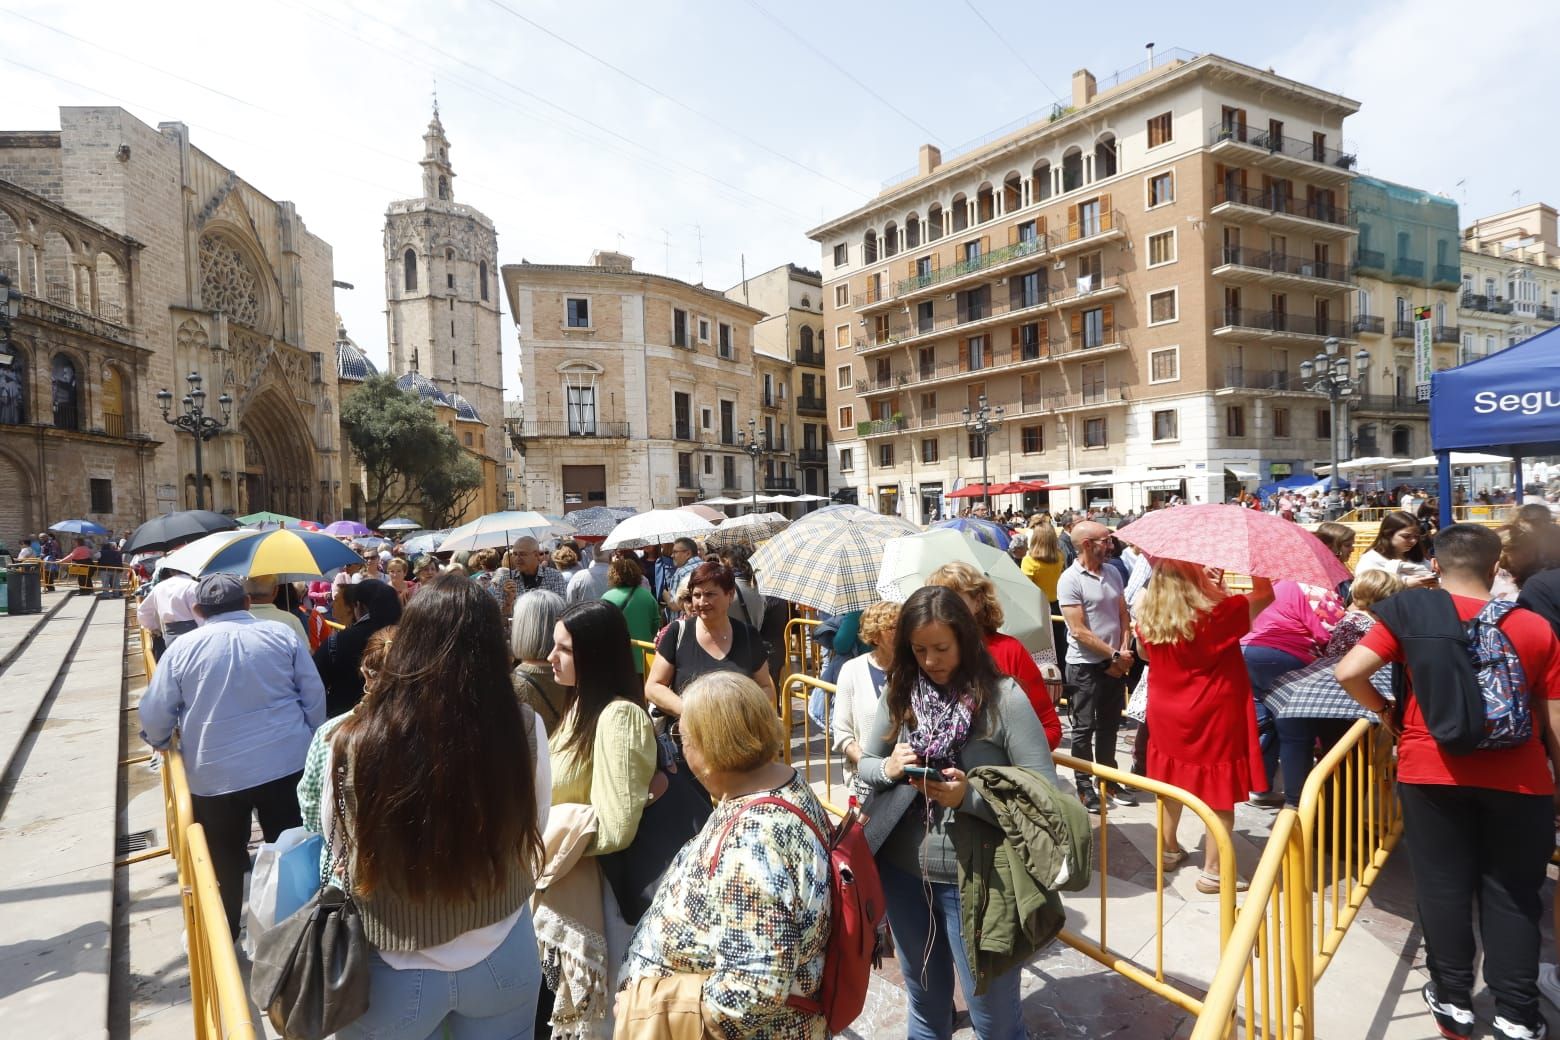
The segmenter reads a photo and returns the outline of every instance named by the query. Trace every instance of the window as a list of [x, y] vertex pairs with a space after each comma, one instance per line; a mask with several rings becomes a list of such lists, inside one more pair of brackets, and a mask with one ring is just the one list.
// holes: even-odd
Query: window
[[691, 416], [692, 407], [691, 402], [691, 395], [685, 392], [674, 392], [674, 439], [689, 440], [693, 439]]
[[1149, 294], [1149, 324], [1153, 325], [1177, 321], [1177, 290], [1171, 289]]
[[672, 336], [671, 341], [673, 346], [688, 349], [691, 345], [688, 335], [688, 313], [684, 310], [674, 308], [672, 316]]
[[1033, 307], [1045, 302], [1042, 288], [1044, 272], [1031, 272], [1020, 276], [1013, 282], [1014, 288], [1014, 297], [1012, 304], [1015, 309]]
[[842, 267], [848, 265], [848, 244], [844, 243], [839, 243], [833, 246], [833, 262], [836, 267]]
[[985, 437], [977, 433], [971, 432], [968, 436], [968, 454], [970, 458], [981, 458], [986, 456], [988, 444]]
[[710, 336], [710, 324], [708, 319], [700, 318], [698, 321], [698, 332], [700, 342], [709, 342]]
[[1084, 238], [1099, 234], [1101, 230], [1101, 203], [1099, 198], [1078, 204], [1078, 235], [1069, 237]]
[[1332, 436], [1331, 414], [1329, 409], [1319, 409], [1315, 410], [1315, 435], [1317, 439], [1330, 440]]
[[1148, 204], [1149, 208], [1169, 203], [1174, 201], [1174, 178], [1173, 171], [1165, 171], [1151, 176], [1148, 181]]
[[90, 505], [90, 511], [94, 513], [110, 513], [114, 512], [113, 505], [112, 480], [92, 477], [89, 481]]
[[677, 455], [678, 473], [678, 487], [683, 488], [695, 488], [693, 458], [692, 453], [680, 451]]
[[936, 420], [938, 405], [936, 391], [931, 391], [920, 394], [920, 412], [921, 420], [928, 423]]
[[1150, 370], [1150, 383], [1160, 383], [1178, 381], [1179, 377], [1179, 360], [1177, 347], [1172, 347], [1151, 351], [1149, 356]]
[[594, 436], [596, 431], [595, 386], [566, 386], [568, 434], [572, 436]]
[[843, 365], [838, 367], [837, 372], [837, 389], [844, 390], [849, 389], [853, 386], [852, 375], [853, 370], [851, 365]]
[[473, 434], [469, 432], [464, 433], [464, 445], [467, 447], [473, 447]]
[[853, 410], [851, 406], [844, 406], [838, 409], [838, 420], [837, 427], [840, 429], [854, 429]]
[[927, 438], [920, 441], [920, 462], [925, 463], [936, 463], [939, 459], [939, 442], [937, 438]]
[[1020, 327], [1018, 331], [1019, 345], [1019, 360], [1028, 361], [1038, 360], [1041, 354], [1041, 323], [1031, 322]]
[[1291, 435], [1290, 408], [1278, 407], [1273, 410], [1273, 419], [1274, 437], [1279, 438], [1289, 438]]
[[8, 353], [0, 353], [0, 424], [20, 424], [28, 421], [28, 400], [29, 384], [26, 360], [14, 346], [8, 346]]
[[484, 260], [479, 263], [480, 299], [484, 301], [489, 300], [489, 275], [487, 262]]
[[1153, 411], [1152, 416], [1152, 435], [1154, 441], [1169, 441], [1178, 439], [1178, 412], [1173, 409]]
[[1102, 402], [1106, 395], [1106, 378], [1105, 363], [1101, 361], [1081, 365], [1079, 379], [1082, 400], [1086, 405]]
[[848, 324], [836, 325], [836, 349], [847, 349], [851, 344], [850, 328]]
[[1230, 437], [1245, 437], [1245, 418], [1244, 407], [1239, 405], [1226, 406], [1225, 414], [1226, 435]]
[[728, 400], [721, 400], [718, 405], [720, 416], [720, 438], [723, 444], [736, 444], [735, 402]]
[[1147, 120], [1148, 147], [1152, 148], [1172, 141], [1173, 125], [1171, 112], [1167, 112]]
[[1153, 267], [1174, 262], [1177, 258], [1177, 246], [1175, 229], [1171, 229], [1148, 236], [1148, 248], [1149, 266]]
[[713, 427], [713, 414], [711, 409], [704, 406], [701, 410], [701, 429], [705, 431], [710, 431]]
[[403, 287], [405, 291], [412, 292], [417, 290], [418, 286], [417, 261], [416, 252], [411, 248], [407, 248], [403, 257]]
[[1107, 443], [1106, 417], [1094, 417], [1084, 420], [1084, 448], [1104, 448]]
[[928, 333], [933, 331], [935, 326], [935, 309], [932, 301], [923, 301], [917, 304], [917, 333]]
[[725, 323], [720, 323], [718, 327], [719, 336], [718, 345], [718, 353], [721, 358], [730, 360], [734, 358], [732, 327]]
[[982, 239], [974, 239], [964, 243], [960, 247], [960, 257], [963, 262], [971, 264], [978, 262], [982, 254]]
[[728, 455], [722, 458], [722, 474], [723, 488], [739, 488], [736, 476], [735, 457]]
[[713, 476], [713, 456], [706, 453], [703, 457], [703, 474]]
[[566, 303], [566, 326], [573, 328], [590, 328], [589, 309], [588, 299], [578, 298], [567, 298]]
[[1044, 451], [1044, 444], [1043, 427], [1039, 425], [1021, 427], [1021, 438], [1022, 452], [1026, 454], [1037, 454]]
[[973, 336], [968, 339], [968, 362], [967, 371], [978, 371], [986, 367], [989, 363], [986, 340], [986, 336]]
[[1082, 348], [1086, 349], [1100, 347], [1106, 342], [1104, 327], [1104, 308], [1092, 308], [1081, 313]]
[[52, 362], [51, 369], [51, 393], [53, 426], [60, 429], [79, 429], [79, 384], [76, 366], [65, 354], [56, 354]]
[[453, 272], [446, 272], [446, 285], [448, 289], [453, 291], [455, 288], [455, 276]]
[[839, 284], [834, 287], [834, 304], [837, 309], [841, 309], [848, 308], [850, 303], [849, 284]]
[[851, 472], [853, 469], [853, 449], [849, 448], [841, 448], [839, 452], [839, 468], [841, 472]]
[[1038, 242], [1038, 235], [1037, 222], [1032, 219], [1018, 225], [1016, 229], [1017, 244], [1024, 245], [1032, 244]]
[[890, 468], [895, 465], [894, 443], [886, 443], [878, 446], [878, 463], [880, 467]]

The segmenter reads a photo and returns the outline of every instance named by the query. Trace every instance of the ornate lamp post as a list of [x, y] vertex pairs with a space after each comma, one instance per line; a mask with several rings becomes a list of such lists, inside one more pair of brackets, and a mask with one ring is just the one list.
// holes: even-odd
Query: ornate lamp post
[[989, 436], [1000, 427], [1004, 411], [1003, 407], [999, 405], [993, 409], [988, 406], [987, 396], [983, 393], [978, 397], [977, 408], [973, 411], [967, 406], [962, 411], [964, 430], [980, 437], [982, 474], [983, 502], [989, 516], [991, 510], [988, 471], [989, 445]]
[[203, 444], [230, 426], [232, 399], [225, 391], [217, 400], [222, 410], [221, 421], [205, 414], [206, 391], [201, 388], [202, 376], [193, 371], [185, 378], [191, 390], [182, 398], [183, 411], [177, 415], [169, 415], [174, 394], [164, 387], [156, 395], [164, 421], [177, 430], [191, 434], [195, 439], [195, 462], [196, 508], [205, 509], [203, 461]]
[[1352, 372], [1349, 356], [1340, 354], [1340, 340], [1335, 337], [1328, 337], [1321, 352], [1299, 365], [1303, 390], [1325, 394], [1329, 400], [1331, 463], [1330, 477], [1335, 490], [1339, 479], [1339, 419], [1340, 405], [1352, 397], [1369, 368], [1370, 358], [1369, 352], [1362, 348], [1354, 355]]
[[757, 435], [755, 419], [749, 418], [748, 423], [749, 430], [738, 432], [739, 449], [749, 455], [752, 480], [753, 495], [752, 508], [753, 513], [758, 512], [757, 496], [758, 492], [757, 479], [757, 465], [760, 457], [772, 454], [767, 430], [761, 444]]

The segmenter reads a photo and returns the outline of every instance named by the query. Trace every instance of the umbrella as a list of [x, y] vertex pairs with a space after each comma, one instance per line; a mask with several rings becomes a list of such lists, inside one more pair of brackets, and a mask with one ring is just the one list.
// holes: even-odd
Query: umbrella
[[290, 516], [283, 514], [267, 511], [261, 511], [236, 518], [238, 523], [245, 526], [255, 526], [267, 524], [273, 524], [279, 527], [298, 522], [300, 518]]
[[[1334, 676], [1334, 669], [1341, 660], [1342, 654], [1320, 656], [1310, 664], [1278, 676], [1263, 702], [1275, 716], [1289, 718], [1329, 718], [1344, 719], [1373, 718], [1374, 714], [1364, 708], [1345, 691]], [[1374, 689], [1389, 701], [1393, 698], [1393, 664], [1372, 673], [1370, 681]]]
[[937, 529], [949, 529], [962, 532], [979, 541], [1004, 551], [1008, 548], [1011, 540], [1009, 533], [1002, 525], [990, 520], [973, 517], [957, 517], [939, 522], [930, 526]]
[[186, 510], [157, 517], [139, 526], [122, 548], [125, 553], [135, 553], [162, 550], [216, 531], [234, 529], [238, 524], [234, 518], [208, 510]]
[[601, 517], [572, 524], [568, 533], [584, 539], [606, 539], [623, 520]]
[[520, 511], [511, 510], [492, 513], [450, 530], [441, 547], [441, 551], [465, 551], [509, 546], [520, 537], [541, 537], [551, 525], [550, 521], [540, 513], [528, 510]]
[[361, 549], [382, 549], [392, 544], [390, 540], [382, 537], [374, 536], [362, 536], [351, 539], [351, 544]]
[[706, 539], [710, 545], [753, 545], [772, 536], [790, 525], [790, 519], [777, 512], [746, 514], [726, 520]]
[[879, 599], [876, 587], [885, 544], [898, 536], [918, 533], [916, 526], [899, 517], [879, 515], [857, 506], [824, 508], [799, 519], [758, 548], [751, 559], [762, 592], [832, 614], [861, 610]]
[[707, 505], [695, 503], [694, 504], [678, 507], [683, 511], [692, 513], [711, 523], [715, 523], [727, 519], [726, 514]]
[[283, 527], [290, 530], [299, 530], [313, 532], [320, 532], [323, 526], [314, 521], [306, 520], [296, 520], [284, 524]]
[[424, 525], [416, 521], [403, 517], [399, 517], [381, 523], [378, 528], [381, 531], [423, 530]]
[[338, 520], [324, 527], [324, 533], [330, 535], [338, 537], [350, 537], [371, 535], [373, 530], [360, 522], [349, 520]]
[[56, 533], [65, 533], [81, 535], [107, 535], [111, 533], [109, 529], [89, 520], [79, 519], [68, 519], [56, 523], [50, 526], [49, 530]]
[[943, 528], [893, 539], [886, 544], [876, 590], [882, 599], [901, 603], [926, 583], [932, 572], [945, 563], [960, 561], [976, 567], [992, 581], [1004, 615], [1001, 631], [1020, 640], [1032, 654], [1053, 650], [1049, 608], [1039, 589], [1004, 552], [954, 530]]
[[190, 544], [165, 558], [164, 564], [197, 576], [208, 573], [227, 572], [245, 576], [274, 574], [288, 579], [318, 577], [329, 571], [362, 561], [354, 550], [334, 537], [321, 533], [281, 529], [266, 531], [216, 532]]
[[1234, 505], [1208, 504], [1183, 506], [1152, 512], [1116, 532], [1116, 536], [1154, 557], [1170, 558], [1221, 568], [1243, 574], [1296, 581], [1329, 589], [1350, 578], [1350, 574], [1317, 537], [1298, 525], [1275, 514], [1261, 512]]
[[618, 548], [637, 548], [671, 542], [680, 537], [700, 537], [716, 529], [714, 525], [697, 515], [682, 509], [655, 509], [623, 519], [603, 542], [602, 548], [609, 551]]
[[629, 507], [594, 506], [571, 511], [565, 514], [566, 522], [577, 524], [582, 521], [590, 521], [603, 518], [618, 521], [637, 514], [637, 509]]
[[982, 497], [989, 493], [995, 493], [995, 491], [988, 492], [987, 485], [979, 484], [970, 484], [949, 493], [943, 497], [950, 498], [977, 498]]
[[[1493, 465], [1510, 465], [1511, 457], [1479, 452], [1449, 452], [1449, 465], [1455, 467]], [[1431, 455], [1412, 460], [1411, 465], [1415, 467], [1430, 467], [1437, 466], [1439, 461], [1437, 456]]]
[[448, 529], [443, 530], [425, 532], [408, 539], [403, 543], [402, 547], [408, 554], [431, 553], [438, 550], [448, 533]]

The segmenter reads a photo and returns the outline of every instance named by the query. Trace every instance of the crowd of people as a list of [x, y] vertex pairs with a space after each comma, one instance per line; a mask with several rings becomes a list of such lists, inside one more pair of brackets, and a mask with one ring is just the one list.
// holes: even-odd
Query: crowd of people
[[[297, 825], [325, 835], [322, 878], [353, 894], [372, 950], [370, 1010], [339, 1036], [534, 1035], [601, 1036], [674, 984], [693, 986], [710, 1036], [811, 1038], [826, 1034], [818, 1003], [831, 917], [826, 812], [787, 758], [775, 693], [789, 604], [762, 596], [745, 552], [680, 539], [666, 546], [602, 553], [567, 544], [548, 554], [527, 537], [499, 551], [411, 558], [371, 551], [332, 581], [300, 588], [264, 577], [160, 575], [140, 609], [166, 646], [141, 706], [143, 737], [157, 749], [181, 738], [197, 821], [206, 826], [228, 923], [238, 933], [252, 817], [268, 840]], [[1295, 806], [1315, 763], [1363, 716], [1400, 733], [1399, 778], [1432, 980], [1424, 999], [1447, 1036], [1471, 1036], [1475, 900], [1501, 1037], [1542, 1037], [1539, 992], [1560, 1003], [1560, 970], [1539, 968], [1540, 891], [1553, 841], [1548, 825], [1560, 744], [1546, 702], [1560, 700], [1560, 532], [1546, 507], [1530, 506], [1500, 532], [1460, 523], [1429, 535], [1411, 512], [1391, 511], [1344, 583], [1324, 589], [1276, 576], [1234, 593], [1219, 570], [1138, 553], [1110, 527], [1077, 514], [1032, 517], [1016, 560], [1057, 616], [1056, 673], [1001, 630], [1004, 610], [990, 578], [964, 563], [942, 565], [907, 599], [824, 620], [837, 689], [827, 731], [867, 820], [907, 995], [910, 1037], [950, 1037], [956, 983], [979, 1038], [1024, 1036], [1018, 967], [1063, 926], [1057, 883], [1028, 900], [984, 886], [994, 848], [1022, 833], [1044, 846], [1025, 862], [1088, 861], [1089, 827], [1068, 824], [1068, 814], [1136, 804], [1141, 792], [1078, 772], [1064, 788], [1052, 750], [1114, 769], [1125, 717], [1137, 719], [1131, 771], [1190, 791], [1232, 829], [1236, 805]], [[1434, 712], [1420, 703], [1449, 671], [1426, 647], [1425, 594], [1449, 593], [1459, 627], [1501, 602], [1499, 626], [1533, 723], [1520, 744], [1453, 755], [1437, 743]], [[1178, 804], [1167, 801], [1163, 870], [1187, 863]], [[1354, 528], [1323, 522], [1315, 534], [1344, 565], [1355, 559]], [[1194, 887], [1213, 894], [1230, 882], [1209, 840]], [[1002, 942], [978, 942], [973, 927], [1000, 929]], [[1071, 734], [1055, 711], [1065, 683]]]

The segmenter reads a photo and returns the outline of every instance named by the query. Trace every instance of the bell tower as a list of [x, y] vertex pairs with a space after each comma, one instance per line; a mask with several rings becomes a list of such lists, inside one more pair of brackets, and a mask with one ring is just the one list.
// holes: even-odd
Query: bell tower
[[425, 154], [420, 163], [423, 169], [423, 195], [426, 200], [454, 201], [453, 182], [455, 175], [448, 159], [449, 145], [435, 102], [432, 118], [424, 135]]

